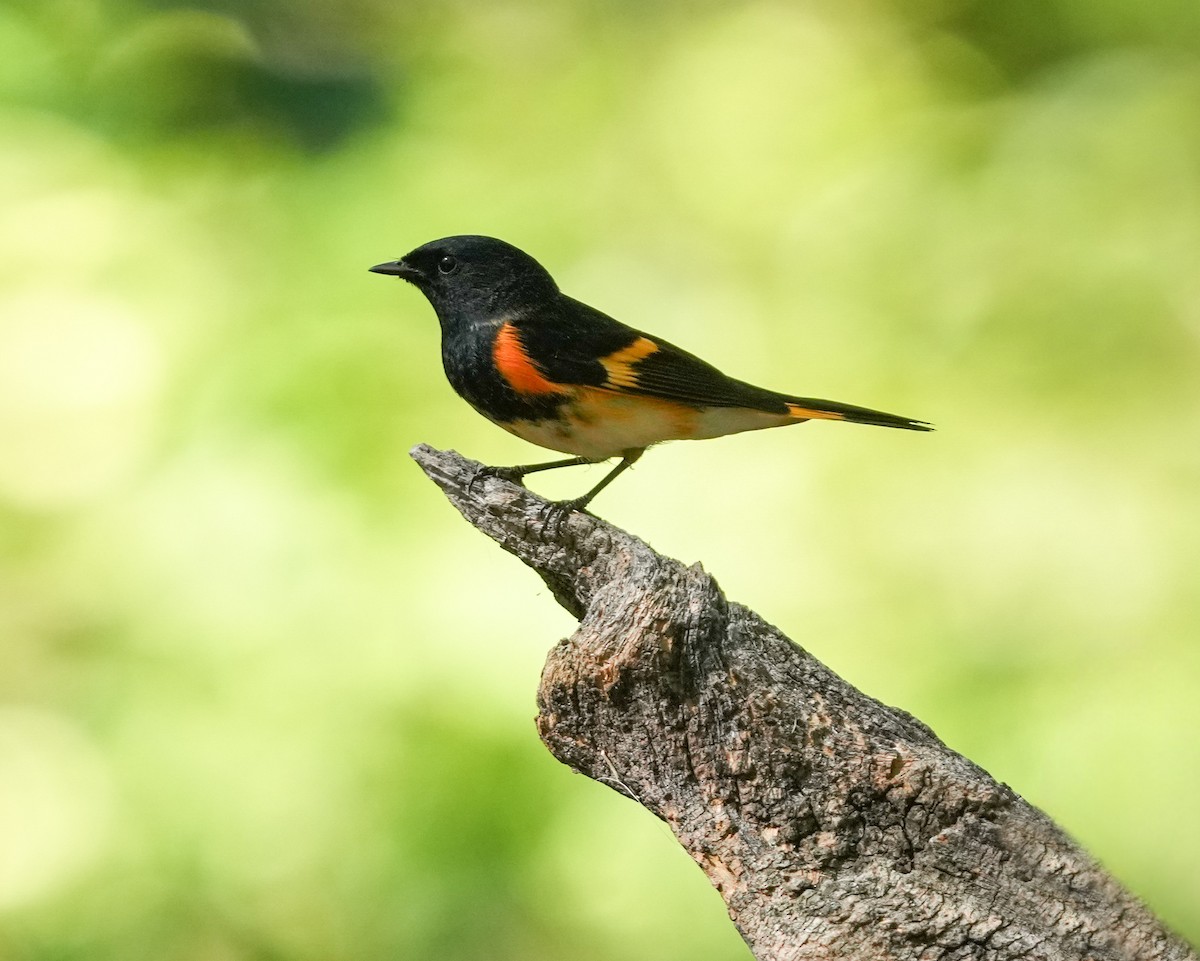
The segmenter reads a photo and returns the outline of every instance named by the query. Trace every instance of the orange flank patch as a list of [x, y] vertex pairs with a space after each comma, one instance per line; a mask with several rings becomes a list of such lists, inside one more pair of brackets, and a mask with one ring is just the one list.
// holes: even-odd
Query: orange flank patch
[[500, 327], [493, 345], [493, 360], [497, 369], [510, 386], [519, 394], [539, 394], [562, 393], [563, 387], [545, 378], [523, 347], [518, 330], [510, 323], [504, 323]]
[[658, 351], [658, 345], [647, 337], [639, 337], [630, 344], [599, 360], [607, 373], [606, 386], [615, 388], [636, 386], [637, 378], [634, 364]]
[[631, 396], [603, 388], [579, 388], [561, 410], [559, 417], [533, 421], [518, 421], [502, 424], [507, 430], [533, 443], [555, 450], [595, 458], [610, 457], [627, 450], [644, 448], [662, 441], [688, 439], [698, 436], [699, 412], [687, 406], [653, 398]]
[[793, 417], [807, 419], [818, 419], [845, 420], [845, 415], [838, 413], [802, 407], [794, 404], [787, 404], [789, 414]]
[[611, 393], [608, 389], [592, 389], [582, 390], [576, 402], [570, 409], [581, 429], [628, 436], [620, 444], [621, 449], [646, 446], [666, 440], [690, 439], [697, 429], [698, 411], [693, 407], [664, 399]]

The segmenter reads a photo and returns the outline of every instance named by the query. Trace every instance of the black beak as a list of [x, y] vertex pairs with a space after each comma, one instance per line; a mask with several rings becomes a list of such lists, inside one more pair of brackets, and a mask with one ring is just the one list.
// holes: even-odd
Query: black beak
[[401, 260], [383, 263], [370, 267], [368, 271], [380, 274], [395, 276], [408, 281], [415, 281], [422, 276], [421, 272]]

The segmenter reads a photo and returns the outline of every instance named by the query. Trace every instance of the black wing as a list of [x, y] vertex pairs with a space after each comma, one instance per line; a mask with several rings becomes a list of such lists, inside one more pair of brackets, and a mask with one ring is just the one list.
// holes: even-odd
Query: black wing
[[698, 357], [663, 340], [630, 327], [585, 304], [562, 295], [553, 309], [534, 318], [521, 318], [516, 321], [524, 347], [545, 376], [554, 383], [594, 386], [631, 394], [662, 398], [701, 407], [748, 407], [775, 413], [788, 412], [784, 396], [731, 378]]

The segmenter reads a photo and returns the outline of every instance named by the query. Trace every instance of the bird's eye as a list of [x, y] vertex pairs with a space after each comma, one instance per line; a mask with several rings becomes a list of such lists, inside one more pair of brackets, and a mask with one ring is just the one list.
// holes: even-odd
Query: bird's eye
[[438, 269], [441, 274], [449, 274], [455, 271], [458, 266], [457, 258], [447, 255], [442, 257], [438, 263]]

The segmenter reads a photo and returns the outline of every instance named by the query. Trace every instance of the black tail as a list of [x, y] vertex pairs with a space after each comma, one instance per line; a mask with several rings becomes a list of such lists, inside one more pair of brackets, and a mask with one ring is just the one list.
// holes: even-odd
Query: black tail
[[935, 429], [929, 423], [876, 410], [828, 400], [812, 398], [787, 397], [786, 402], [790, 413], [798, 419], [828, 419], [877, 426], [920, 431], [931, 431]]

